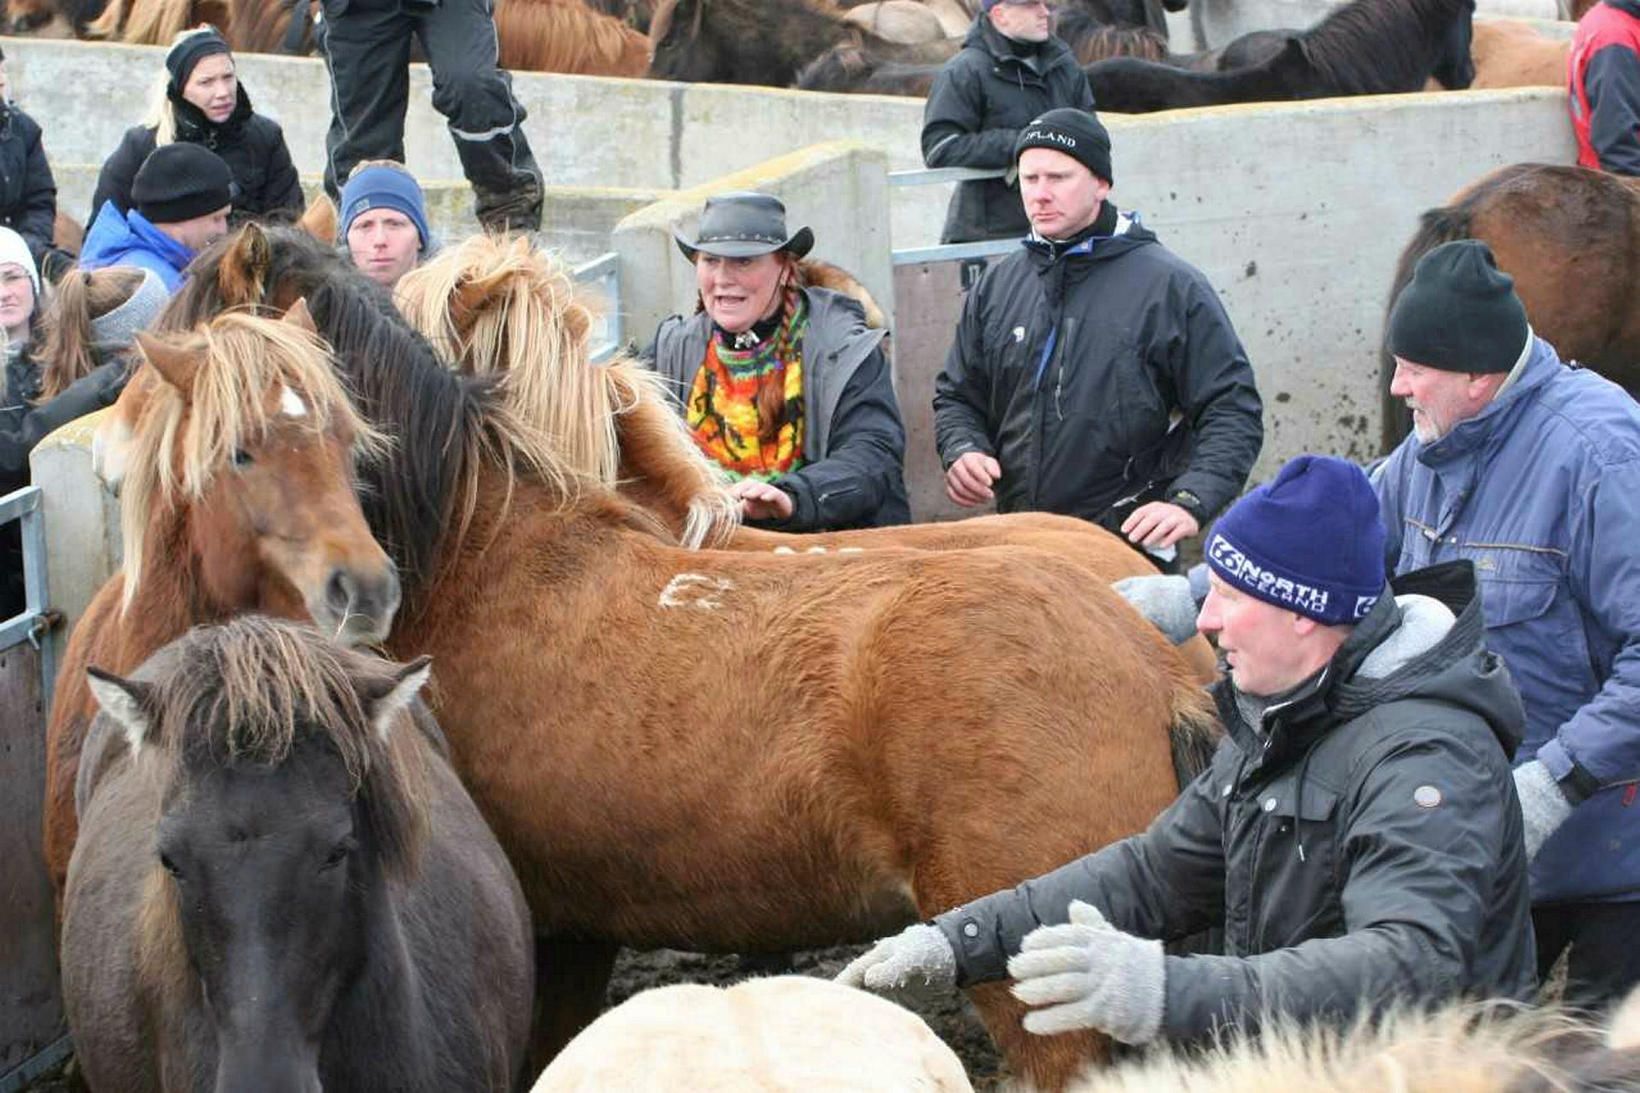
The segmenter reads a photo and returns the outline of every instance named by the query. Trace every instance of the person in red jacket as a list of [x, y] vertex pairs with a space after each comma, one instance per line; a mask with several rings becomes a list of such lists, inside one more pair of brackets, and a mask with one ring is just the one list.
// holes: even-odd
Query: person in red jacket
[[1640, 175], [1640, 0], [1600, 0], [1578, 22], [1569, 59], [1569, 85], [1571, 118], [1579, 149], [1579, 165], [1623, 175]]

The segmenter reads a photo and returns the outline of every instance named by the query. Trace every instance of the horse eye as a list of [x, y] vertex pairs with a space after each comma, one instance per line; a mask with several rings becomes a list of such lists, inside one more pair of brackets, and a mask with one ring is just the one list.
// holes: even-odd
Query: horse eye
[[232, 456], [232, 462], [235, 467], [240, 468], [246, 467], [250, 465], [254, 462], [254, 458], [249, 452], [244, 449], [237, 449]]
[[181, 879], [181, 871], [172, 859], [166, 854], [162, 852], [159, 857], [162, 868], [173, 877]]
[[354, 848], [354, 842], [350, 837], [335, 845], [327, 856], [321, 866], [321, 870], [331, 869], [339, 865], [347, 858]]

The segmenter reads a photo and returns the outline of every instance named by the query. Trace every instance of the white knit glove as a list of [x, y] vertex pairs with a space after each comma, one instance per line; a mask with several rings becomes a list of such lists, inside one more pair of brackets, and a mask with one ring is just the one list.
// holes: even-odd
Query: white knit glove
[[1125, 578], [1112, 583], [1111, 587], [1176, 646], [1197, 634], [1198, 609], [1187, 577], [1175, 575], [1148, 575]]
[[1016, 981], [1012, 994], [1028, 1005], [1038, 1008], [1024, 1016], [1024, 1027], [1034, 1034], [1049, 1035], [1092, 1028], [1127, 1044], [1146, 1044], [1157, 1036], [1162, 1021], [1165, 998], [1165, 965], [1162, 943], [1127, 934], [1112, 927], [1098, 909], [1080, 900], [1069, 904], [1069, 924], [1039, 927], [1024, 938], [1020, 952], [1009, 961], [1008, 971]]
[[1574, 807], [1543, 763], [1536, 759], [1514, 769], [1513, 776], [1522, 811], [1527, 862], [1531, 863], [1548, 839], [1570, 815]]
[[956, 960], [951, 945], [940, 928], [927, 924], [915, 924], [896, 935], [879, 941], [868, 952], [852, 961], [834, 978], [837, 983], [887, 994], [907, 994], [934, 999], [955, 990]]

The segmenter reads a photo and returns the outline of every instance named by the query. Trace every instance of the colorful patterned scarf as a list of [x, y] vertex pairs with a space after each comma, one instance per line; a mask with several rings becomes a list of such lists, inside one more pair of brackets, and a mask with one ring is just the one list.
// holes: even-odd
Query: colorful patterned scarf
[[[803, 466], [803, 415], [802, 346], [809, 318], [806, 300], [796, 288], [787, 291], [783, 320], [768, 337], [745, 350], [731, 348], [726, 333], [714, 328], [704, 361], [694, 379], [688, 399], [687, 423], [697, 445], [735, 480], [747, 478], [770, 481]], [[759, 391], [771, 383], [783, 392], [783, 409], [772, 437], [763, 435], [757, 407]]]

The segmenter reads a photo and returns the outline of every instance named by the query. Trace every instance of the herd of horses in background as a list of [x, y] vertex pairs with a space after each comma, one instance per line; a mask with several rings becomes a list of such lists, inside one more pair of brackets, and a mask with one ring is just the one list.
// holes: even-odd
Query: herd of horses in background
[[[1501, 20], [1471, 24], [1475, 0], [1352, 0], [1310, 27], [1253, 32], [1220, 49], [1190, 54], [1169, 54], [1164, 9], [1181, 10], [1186, 0], [1062, 0], [1055, 28], [1084, 66], [1101, 109], [1132, 113], [1229, 103], [1564, 82], [1567, 43], [1545, 38], [1523, 23]], [[513, 70], [763, 85], [823, 91], [924, 96], [940, 66], [957, 52], [976, 5], [971, 0], [496, 0], [501, 65]], [[178, 31], [205, 21], [220, 27], [236, 52], [311, 53], [317, 0], [7, 0], [5, 22], [18, 33], [50, 24], [75, 35], [141, 44], [167, 44]]]

